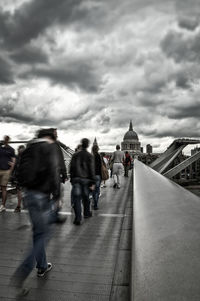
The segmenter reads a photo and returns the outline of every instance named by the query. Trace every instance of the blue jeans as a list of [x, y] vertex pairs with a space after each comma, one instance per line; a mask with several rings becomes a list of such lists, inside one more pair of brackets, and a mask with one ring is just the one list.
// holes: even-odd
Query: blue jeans
[[45, 247], [50, 237], [51, 208], [51, 204], [49, 200], [49, 196], [45, 194], [38, 191], [34, 191], [28, 190], [25, 195], [25, 199], [29, 213], [32, 224], [33, 236], [33, 246], [25, 259], [15, 272], [13, 277], [17, 279], [20, 286], [33, 269], [35, 266], [35, 262], [37, 263], [36, 268], [47, 269], [47, 263], [46, 256]]
[[84, 212], [84, 216], [88, 216], [90, 213], [90, 209], [89, 190], [89, 186], [90, 182], [88, 179], [80, 178], [76, 178], [72, 179], [72, 196], [74, 208], [75, 216], [75, 221], [80, 222], [82, 218], [81, 200], [83, 202]]
[[101, 177], [100, 175], [95, 175], [95, 181], [96, 179], [95, 185], [95, 189], [92, 194], [93, 194], [94, 206], [94, 208], [97, 208], [98, 206], [98, 202], [100, 193]]

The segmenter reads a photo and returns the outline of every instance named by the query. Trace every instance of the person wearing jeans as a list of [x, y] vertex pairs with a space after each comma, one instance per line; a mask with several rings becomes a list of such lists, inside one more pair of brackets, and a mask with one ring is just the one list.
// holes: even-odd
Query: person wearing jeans
[[73, 154], [70, 165], [70, 178], [72, 186], [72, 192], [73, 206], [75, 214], [75, 218], [73, 223], [76, 225], [81, 225], [82, 216], [81, 211], [82, 211], [81, 206], [81, 200], [83, 201], [84, 213], [84, 218], [88, 218], [92, 216], [92, 212], [90, 211], [90, 207], [89, 190], [94, 190], [95, 179], [94, 160], [93, 156], [87, 151], [89, 144], [89, 139], [85, 138], [81, 140], [81, 150]]
[[[25, 280], [33, 269], [36, 262], [37, 274], [38, 277], [42, 277], [52, 268], [52, 264], [47, 262], [46, 256], [45, 247], [50, 237], [50, 226], [53, 222], [52, 210], [51, 206], [50, 195], [52, 194], [57, 201], [60, 197], [60, 180], [58, 156], [54, 141], [54, 137], [50, 129], [41, 129], [38, 133], [38, 139], [34, 139], [27, 147], [24, 151], [20, 160], [19, 173], [18, 177], [20, 186], [24, 187], [25, 193], [25, 203], [26, 203], [32, 225], [33, 237], [33, 247], [14, 273], [11, 279], [11, 284], [17, 286], [20, 295], [25, 295], [28, 291], [22, 286]], [[34, 170], [32, 167], [34, 164]]]
[[45, 272], [49, 271], [52, 266], [50, 263], [47, 263], [45, 247], [50, 237], [50, 233], [51, 205], [48, 195], [40, 192], [36, 191], [27, 190], [25, 194], [25, 200], [29, 214], [32, 225], [33, 233], [33, 246], [24, 260], [20, 265], [15, 272], [14, 277], [17, 281], [19, 286], [21, 286], [23, 282], [28, 276], [34, 268], [36, 261], [36, 267], [38, 270], [38, 276], [43, 276]]
[[94, 210], [98, 210], [98, 202], [100, 193], [101, 177], [101, 172], [102, 160], [100, 154], [98, 153], [99, 149], [98, 145], [96, 144], [94, 144], [92, 148], [92, 153], [94, 157], [95, 175], [95, 190], [93, 192], [93, 198], [94, 206]]

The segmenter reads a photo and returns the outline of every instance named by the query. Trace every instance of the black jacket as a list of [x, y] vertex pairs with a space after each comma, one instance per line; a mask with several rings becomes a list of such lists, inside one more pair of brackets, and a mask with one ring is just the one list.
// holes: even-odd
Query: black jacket
[[48, 194], [52, 193], [55, 199], [59, 199], [60, 195], [60, 172], [59, 159], [57, 151], [57, 147], [55, 143], [49, 143], [44, 139], [36, 139], [29, 143], [29, 144], [22, 154], [20, 162], [19, 173], [19, 183], [20, 181], [22, 186], [30, 190], [36, 190]]
[[65, 183], [65, 180], [68, 179], [66, 166], [65, 163], [63, 153], [61, 148], [62, 146], [60, 142], [58, 141], [55, 142], [55, 143], [57, 151], [59, 163], [60, 171], [60, 178], [62, 183]]
[[94, 157], [86, 150], [84, 149], [80, 151], [73, 154], [70, 165], [70, 175], [71, 181], [76, 178], [80, 178], [87, 179], [89, 180], [91, 184], [95, 184], [95, 174], [94, 161]]
[[94, 154], [95, 168], [95, 175], [100, 175], [101, 177], [101, 171], [102, 161], [101, 157], [99, 153], [95, 153], [97, 154]]

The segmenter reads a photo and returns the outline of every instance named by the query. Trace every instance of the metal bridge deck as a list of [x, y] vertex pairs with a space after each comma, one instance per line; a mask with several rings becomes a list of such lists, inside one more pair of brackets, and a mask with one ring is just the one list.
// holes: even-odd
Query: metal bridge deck
[[[131, 251], [128, 251], [127, 235], [127, 229], [129, 234], [131, 229], [132, 221], [126, 218], [132, 210], [132, 205], [131, 178], [123, 178], [122, 186], [120, 190], [114, 190], [112, 187], [112, 181], [109, 180], [106, 188], [101, 188], [101, 195], [99, 203], [100, 210], [93, 212], [93, 217], [84, 221], [84, 223], [79, 227], [73, 225], [73, 217], [70, 207], [70, 183], [65, 184], [65, 204], [63, 210], [66, 211], [68, 216], [65, 224], [55, 226], [54, 233], [52, 238], [47, 248], [47, 253], [48, 261], [53, 262], [53, 270], [43, 279], [38, 279], [35, 270], [32, 272], [27, 281], [27, 286], [30, 287], [30, 293], [22, 300], [27, 300], [56, 301], [60, 300], [67, 301], [89, 301], [128, 300], [128, 293], [124, 286], [128, 286], [128, 281], [129, 277], [125, 276], [125, 281], [121, 274], [126, 267], [127, 259]], [[26, 212], [16, 213], [12, 212], [16, 205], [16, 195], [10, 195], [7, 201], [7, 206], [11, 209], [0, 214], [0, 300], [15, 300], [15, 288], [8, 285], [10, 277], [23, 258], [26, 251], [31, 242], [31, 226]], [[122, 260], [118, 261], [121, 256]]]

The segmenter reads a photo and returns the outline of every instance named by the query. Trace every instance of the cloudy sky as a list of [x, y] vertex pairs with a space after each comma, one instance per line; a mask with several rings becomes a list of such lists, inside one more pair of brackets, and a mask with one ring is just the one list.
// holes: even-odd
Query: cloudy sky
[[155, 152], [164, 151], [174, 138], [183, 137], [199, 138], [200, 126], [200, 88], [199, 84], [200, 74], [200, 0], [193, 0], [92, 0], [0, 0], [0, 135], [9, 134], [13, 140], [29, 139], [33, 137], [36, 130], [41, 127], [57, 127], [60, 140], [74, 149], [82, 137], [89, 137], [92, 141], [96, 135], [101, 150], [112, 150], [115, 144], [121, 142], [131, 120], [143, 146], [149, 143], [153, 145]]

